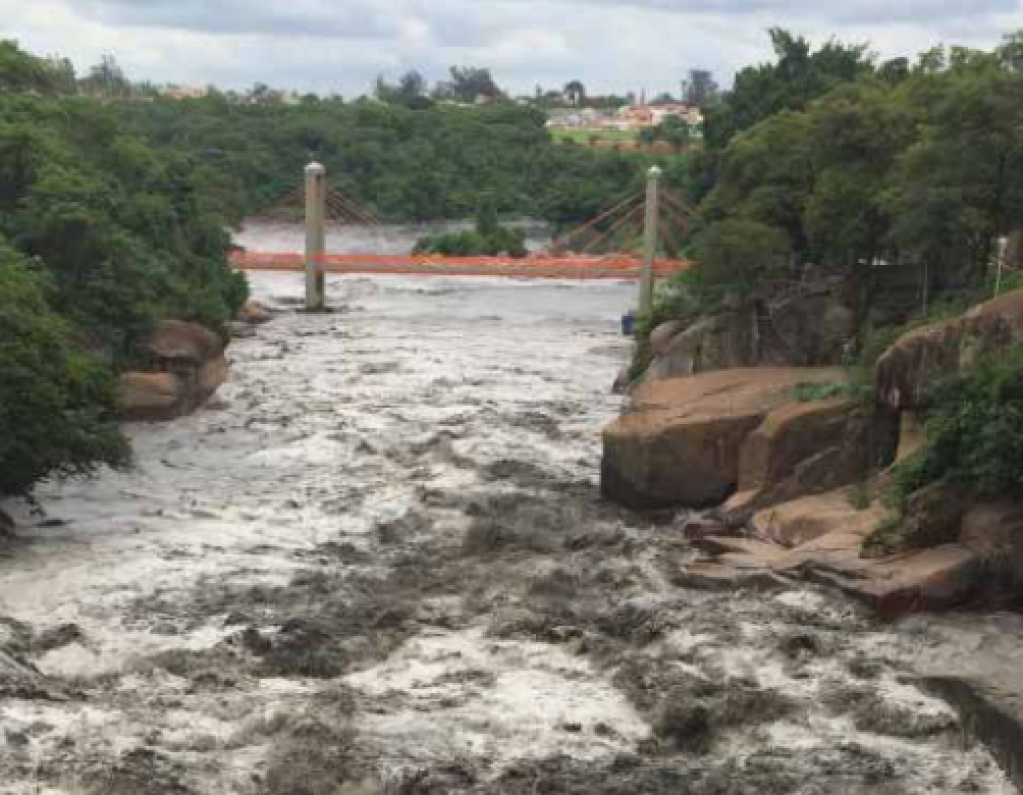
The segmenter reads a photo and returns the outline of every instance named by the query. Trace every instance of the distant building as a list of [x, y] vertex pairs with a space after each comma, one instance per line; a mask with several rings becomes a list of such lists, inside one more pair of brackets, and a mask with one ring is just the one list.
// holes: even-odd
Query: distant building
[[658, 126], [664, 123], [668, 118], [677, 118], [694, 130], [702, 129], [703, 117], [700, 109], [683, 103], [666, 103], [654, 105], [633, 105], [622, 108], [619, 112], [619, 118], [629, 129], [640, 130]]
[[166, 87], [163, 93], [165, 97], [175, 100], [196, 99], [207, 96], [208, 90], [207, 86], [189, 86], [171, 85]]
[[584, 130], [589, 129], [595, 130], [612, 128], [617, 126], [617, 118], [610, 112], [605, 110], [588, 108], [584, 109], [567, 108], [549, 109], [547, 127]]

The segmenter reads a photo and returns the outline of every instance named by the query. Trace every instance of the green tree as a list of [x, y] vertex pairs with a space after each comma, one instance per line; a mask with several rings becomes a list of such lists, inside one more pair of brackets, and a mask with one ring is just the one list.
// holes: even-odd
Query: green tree
[[577, 107], [586, 102], [587, 96], [587, 92], [584, 84], [578, 80], [573, 80], [566, 84], [563, 90], [563, 94], [566, 100], [572, 105]]
[[56, 64], [31, 56], [20, 48], [16, 42], [0, 39], [0, 91], [16, 92], [21, 91], [31, 91], [44, 94], [57, 93], [63, 89], [67, 91], [66, 75], [64, 71], [70, 64], [66, 61]]
[[695, 273], [701, 292], [711, 305], [719, 305], [724, 302], [733, 301], [741, 308], [749, 310], [772, 280], [786, 278], [791, 273], [791, 249], [786, 235], [782, 230], [759, 222], [747, 220], [727, 220], [709, 225], [697, 238], [693, 246], [696, 258]]
[[42, 477], [86, 474], [99, 464], [121, 465], [127, 462], [128, 448], [112, 421], [113, 383], [107, 371], [93, 358], [72, 346], [68, 324], [50, 308], [45, 298], [45, 278], [28, 267], [26, 260], [0, 239], [0, 372], [4, 373], [0, 381], [0, 496], [24, 494]]
[[683, 102], [693, 107], [704, 108], [719, 95], [719, 87], [711, 71], [704, 69], [691, 69], [684, 85]]

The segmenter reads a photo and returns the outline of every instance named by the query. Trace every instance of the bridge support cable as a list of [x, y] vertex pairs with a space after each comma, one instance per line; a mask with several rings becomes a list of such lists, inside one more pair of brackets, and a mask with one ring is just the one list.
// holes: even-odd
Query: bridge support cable
[[602, 213], [595, 218], [579, 227], [553, 241], [549, 247], [550, 251], [555, 252], [566, 247], [565, 244], [570, 240], [574, 239], [584, 232], [594, 229], [598, 224], [607, 219], [613, 217], [617, 214], [626, 210], [631, 205], [641, 201], [641, 197], [637, 194], [631, 196]]
[[618, 219], [614, 224], [585, 246], [580, 253], [585, 255], [592, 253], [599, 243], [609, 240], [613, 240], [615, 235], [630, 223], [634, 223], [638, 226], [640, 222], [640, 216], [643, 210], [642, 204], [638, 205]]
[[680, 252], [681, 248], [679, 240], [676, 236], [674, 229], [670, 223], [667, 223], [663, 217], [660, 221], [660, 233], [665, 242], [669, 244], [675, 252]]

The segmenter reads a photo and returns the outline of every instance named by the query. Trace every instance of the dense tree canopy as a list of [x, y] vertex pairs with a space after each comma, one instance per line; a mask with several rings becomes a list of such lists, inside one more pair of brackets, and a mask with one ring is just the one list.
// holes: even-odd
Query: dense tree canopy
[[136, 343], [155, 319], [168, 316], [197, 320], [219, 329], [233, 316], [246, 294], [245, 280], [230, 271], [226, 259], [229, 240], [213, 194], [205, 194], [194, 157], [153, 147], [123, 129], [110, 105], [63, 94], [61, 87], [66, 72], [58, 65], [33, 58], [12, 45], [0, 45], [0, 84], [11, 88], [0, 92], [0, 373], [0, 494], [23, 491], [48, 472], [73, 473], [87, 470], [92, 462], [124, 460], [124, 444], [109, 424], [112, 371], [132, 360]]
[[437, 105], [420, 110], [396, 99], [402, 89], [384, 84], [383, 93], [394, 101], [320, 101], [297, 105], [238, 105], [221, 96], [178, 102], [167, 100], [125, 104], [117, 109], [126, 125], [153, 145], [196, 156], [203, 162], [198, 174], [219, 206], [237, 218], [262, 207], [296, 186], [310, 155], [325, 163], [333, 187], [386, 220], [400, 221], [472, 218], [481, 195], [491, 196], [501, 215], [530, 216], [561, 223], [584, 220], [597, 214], [609, 199], [641, 180], [646, 161], [636, 155], [554, 143], [545, 127], [545, 115], [538, 110], [507, 103], [476, 107]]
[[77, 474], [89, 471], [98, 462], [118, 464], [126, 460], [128, 448], [111, 423], [112, 387], [110, 375], [95, 358], [73, 346], [70, 327], [50, 306], [45, 298], [48, 286], [45, 274], [30, 265], [26, 259], [0, 239], [0, 374], [0, 495], [25, 492], [38, 480], [52, 474]]
[[[700, 222], [709, 233], [721, 222], [747, 219], [784, 232], [794, 256], [782, 282], [815, 274], [842, 276], [849, 282], [864, 317], [871, 311], [874, 297], [894, 284], [911, 287], [907, 311], [942, 297], [977, 293], [992, 283], [998, 240], [1023, 226], [1023, 81], [1020, 39], [1014, 38], [994, 52], [942, 47], [923, 54], [913, 66], [904, 60], [876, 66], [861, 48], [832, 43], [813, 53], [803, 40], [773, 31], [777, 62], [741, 72], [734, 89], [710, 115], [717, 126], [691, 176], [690, 187], [700, 204]], [[760, 289], [768, 292], [773, 275], [763, 272]]]

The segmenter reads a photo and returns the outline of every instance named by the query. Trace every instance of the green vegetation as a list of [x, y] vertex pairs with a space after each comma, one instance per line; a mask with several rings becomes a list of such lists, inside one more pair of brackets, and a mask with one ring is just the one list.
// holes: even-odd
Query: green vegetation
[[[734, 89], [707, 108], [706, 146], [691, 157], [687, 176], [690, 195], [700, 204], [695, 253], [701, 250], [701, 240], [735, 236], [737, 222], [761, 224], [784, 236], [790, 253], [787, 264], [778, 267], [779, 240], [762, 234], [754, 245], [744, 245], [747, 273], [726, 289], [738, 298], [767, 297], [794, 282], [827, 277], [844, 278], [864, 325], [879, 296], [896, 303], [882, 323], [899, 323], [936, 302], [990, 295], [994, 284], [993, 261], [998, 239], [1023, 225], [1023, 181], [1013, 164], [1023, 160], [1023, 38], [1013, 37], [993, 52], [955, 48], [925, 52], [913, 66], [907, 60], [876, 64], [862, 47], [831, 42], [815, 52], [806, 42], [782, 31], [773, 31], [776, 61], [740, 72]], [[704, 274], [714, 266], [700, 261], [696, 272]]]
[[[856, 315], [860, 358], [872, 364], [898, 328], [919, 315], [933, 316], [935, 307], [966, 306], [992, 294], [997, 279], [994, 265], [999, 239], [1023, 227], [1023, 179], [1015, 166], [1023, 157], [1023, 33], [993, 51], [936, 48], [910, 61], [874, 62], [864, 46], [830, 42], [816, 51], [804, 40], [775, 29], [775, 61], [740, 71], [733, 89], [707, 104], [705, 145], [690, 155], [682, 178], [697, 209], [689, 252], [696, 261], [684, 292], [696, 295], [705, 315], [727, 307], [749, 307], [790, 293], [794, 285], [838, 279]], [[1003, 291], [1021, 277], [1010, 273], [1001, 280]], [[661, 318], [696, 319], [669, 313]]]
[[925, 427], [926, 441], [924, 448], [897, 467], [897, 496], [901, 498], [933, 483], [948, 483], [965, 496], [982, 499], [1020, 493], [1023, 488], [1023, 345], [1002, 353], [992, 355], [965, 374], [935, 384], [928, 396]]
[[582, 145], [607, 144], [607, 145], [635, 143], [638, 139], [636, 132], [627, 130], [604, 129], [598, 130], [578, 129], [556, 128], [550, 132], [555, 141], [564, 142], [570, 142]]
[[127, 447], [110, 420], [112, 405], [112, 384], [109, 374], [95, 358], [73, 347], [68, 324], [48, 305], [45, 295], [49, 287], [46, 278], [23, 257], [0, 240], [0, 372], [4, 373], [0, 381], [0, 495], [26, 492], [38, 479], [53, 474], [73, 475], [88, 472], [96, 463], [121, 464], [127, 460]]
[[958, 537], [960, 511], [971, 502], [1018, 496], [1023, 490], [1023, 345], [991, 355], [964, 373], [933, 384], [925, 398], [925, 443], [919, 451], [898, 464], [886, 500], [893, 512], [874, 532], [864, 547], [875, 554], [885, 554], [954, 541]]
[[198, 165], [190, 156], [151, 147], [124, 130], [113, 107], [67, 95], [68, 79], [64, 63], [37, 60], [7, 42], [0, 49], [0, 134], [0, 420], [0, 494], [22, 493], [46, 473], [76, 474], [99, 462], [118, 463], [125, 460], [125, 444], [110, 426], [113, 372], [131, 361], [137, 343], [155, 319], [172, 316], [221, 328], [232, 317], [247, 294], [244, 280], [230, 271], [226, 258], [229, 241], [223, 215], [197, 175]]
[[631, 154], [555, 144], [545, 126], [546, 116], [539, 110], [507, 103], [467, 107], [437, 103], [423, 109], [366, 99], [351, 102], [309, 99], [296, 106], [277, 104], [239, 104], [220, 94], [194, 100], [121, 103], [117, 109], [122, 123], [152, 145], [196, 158], [202, 163], [197, 175], [221, 209], [235, 218], [263, 209], [298, 185], [304, 165], [312, 155], [326, 165], [332, 187], [384, 220], [404, 222], [472, 218], [482, 195], [489, 195], [500, 215], [538, 218], [562, 225], [591, 219], [604, 209], [609, 198], [641, 185], [643, 167], [653, 161]]
[[477, 215], [475, 230], [445, 233], [424, 238], [417, 242], [413, 253], [420, 254], [452, 256], [494, 256], [505, 255], [518, 258], [528, 254], [524, 232], [499, 225], [493, 202], [484, 200]]

